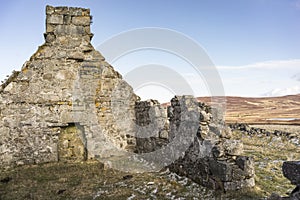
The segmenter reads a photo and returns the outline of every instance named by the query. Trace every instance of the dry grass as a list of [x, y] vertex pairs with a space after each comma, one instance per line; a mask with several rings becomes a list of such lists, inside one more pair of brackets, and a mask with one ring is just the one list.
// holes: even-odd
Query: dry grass
[[156, 173], [130, 174], [110, 169], [104, 170], [103, 165], [97, 162], [73, 163], [74, 164], [58, 163], [19, 167], [0, 173], [0, 200], [13, 199], [100, 199], [182, 199], [249, 199], [262, 199], [274, 192], [284, 196], [294, 188], [287, 179], [283, 177], [281, 168], [283, 161], [290, 160], [300, 160], [300, 148], [291, 143], [285, 137], [274, 137], [246, 136], [239, 132], [234, 132], [234, 138], [241, 139], [244, 143], [245, 154], [254, 157], [255, 161], [256, 177], [255, 175], [256, 184], [255, 188], [251, 190], [237, 191], [233, 193], [218, 193], [198, 185], [186, 178], [178, 176], [170, 172]]
[[101, 164], [97, 163], [82, 163], [72, 164], [54, 163], [35, 166], [30, 166], [20, 167], [4, 172], [0, 173], [0, 199], [5, 200], [44, 199], [42, 200], [53, 199], [109, 199], [113, 200], [134, 199], [182, 199], [180, 200], [199, 199], [211, 200], [220, 199], [253, 199], [259, 199], [260, 197], [256, 191], [250, 190], [239, 191], [232, 193], [221, 193], [210, 190], [195, 183], [184, 177], [166, 171], [161, 173], [156, 173], [130, 174], [113, 170], [104, 170]]
[[173, 199], [177, 198], [186, 199], [214, 199], [215, 194], [210, 190], [192, 182], [186, 178], [178, 176], [170, 172], [156, 173], [130, 174], [110, 169], [104, 170], [102, 165], [98, 163], [89, 163], [68, 164], [58, 163], [21, 167], [1, 173], [0, 178], [0, 200], [37, 199], [88, 199], [109, 199], [113, 200], [132, 199]]
[[[250, 97], [232, 97], [230, 96], [226, 97], [226, 114], [225, 119], [227, 123], [236, 123], [234, 122], [253, 124], [273, 124], [300, 125], [299, 113], [300, 111], [300, 94], [296, 95], [291, 95], [280, 97], [248, 98]], [[211, 97], [199, 97], [197, 101], [205, 102], [211, 104]], [[293, 118], [296, 120], [279, 120], [274, 118], [284, 118], [286, 119]]]
[[268, 196], [272, 193], [275, 192], [283, 196], [287, 196], [287, 193], [291, 192], [296, 186], [291, 185], [289, 180], [284, 177], [282, 173], [282, 165], [284, 161], [295, 160], [300, 160], [300, 147], [291, 143], [284, 137], [280, 137], [272, 136], [268, 137], [256, 136], [246, 136], [239, 132], [234, 132], [234, 137], [242, 140], [244, 144], [244, 154], [249, 156], [253, 156], [255, 160], [256, 179], [256, 190], [264, 196]]

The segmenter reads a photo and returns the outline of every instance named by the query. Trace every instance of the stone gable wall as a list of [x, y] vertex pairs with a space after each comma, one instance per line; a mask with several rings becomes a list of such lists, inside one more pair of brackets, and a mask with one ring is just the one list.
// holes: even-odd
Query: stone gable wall
[[[93, 48], [90, 42], [92, 35], [90, 31], [91, 18], [89, 9], [47, 6], [45, 42], [30, 59], [23, 66], [20, 72], [16, 72], [0, 87], [0, 137], [0, 158], [2, 166], [6, 166], [37, 163], [58, 161], [58, 152], [59, 136], [63, 129], [74, 123], [84, 127], [89, 151], [89, 159], [97, 156], [98, 149], [94, 149], [95, 141], [101, 144], [109, 142], [120, 148], [132, 149], [135, 144], [135, 139], [127, 133], [133, 132], [132, 125], [135, 117], [134, 106], [138, 98], [133, 92], [132, 88], [124, 81], [119, 73], [114, 71], [113, 67], [106, 62], [101, 54]], [[101, 130], [106, 137], [95, 139], [95, 132]], [[122, 121], [125, 115], [128, 120], [126, 127], [115, 122]], [[112, 105], [116, 102], [120, 104], [112, 109]], [[112, 152], [104, 152], [106, 157]], [[122, 114], [118, 111], [122, 107]]]

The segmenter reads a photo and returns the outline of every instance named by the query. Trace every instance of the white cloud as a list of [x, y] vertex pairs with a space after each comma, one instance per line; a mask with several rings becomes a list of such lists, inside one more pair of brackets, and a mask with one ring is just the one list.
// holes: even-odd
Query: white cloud
[[[217, 68], [222, 81], [221, 85], [225, 91], [219, 94], [230, 96], [251, 96], [255, 97], [262, 96], [279, 96], [300, 93], [300, 85], [298, 81], [300, 81], [300, 59], [294, 59], [290, 60], [277, 60], [262, 62], [241, 66], [221, 66]], [[166, 102], [175, 94], [191, 94], [195, 96], [211, 96], [214, 91], [210, 91], [211, 88], [217, 88], [215, 87], [209, 87], [208, 83], [204, 74], [192, 70], [178, 71], [178, 75], [183, 79], [179, 81], [178, 77], [168, 76], [162, 80], [169, 79], [169, 84], [168, 86], [174, 90], [174, 92], [169, 92], [166, 88], [152, 83], [146, 87], [139, 90], [138, 94], [145, 99], [150, 97], [157, 99], [161, 102]], [[219, 77], [210, 77], [210, 83], [217, 83], [212, 79]]]
[[262, 62], [255, 63], [247, 65], [239, 66], [217, 66], [218, 69], [232, 70], [236, 70], [253, 69], [271, 69], [269, 70], [276, 69], [296, 69], [300, 70], [300, 59], [292, 59], [290, 60], [274, 60]]
[[280, 88], [274, 89], [269, 92], [266, 93], [262, 96], [267, 96], [271, 97], [278, 96], [282, 96], [294, 94], [300, 94], [300, 86], [296, 85], [298, 86], [295, 86], [287, 88]]
[[274, 60], [262, 62], [254, 63], [242, 66], [219, 66], [218, 69], [222, 78], [226, 92], [226, 95], [245, 96], [277, 96], [300, 93], [299, 84], [296, 80], [300, 79], [300, 59], [293, 59], [289, 60]]

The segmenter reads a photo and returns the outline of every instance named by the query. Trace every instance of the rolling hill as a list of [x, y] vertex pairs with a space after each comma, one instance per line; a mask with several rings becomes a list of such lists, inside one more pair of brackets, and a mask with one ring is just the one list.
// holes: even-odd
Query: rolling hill
[[[265, 97], [261, 98], [243, 97], [236, 97], [230, 96], [226, 97], [226, 110], [225, 119], [227, 123], [233, 123], [237, 122], [241, 123], [258, 124], [279, 124], [300, 125], [300, 94], [296, 95], [292, 95], [277, 97]], [[197, 97], [198, 101], [204, 102], [210, 104], [212, 98], [208, 97]]]

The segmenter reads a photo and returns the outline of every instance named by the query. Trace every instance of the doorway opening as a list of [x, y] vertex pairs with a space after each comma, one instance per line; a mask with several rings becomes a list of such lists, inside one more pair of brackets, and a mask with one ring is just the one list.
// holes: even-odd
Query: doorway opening
[[85, 134], [84, 127], [77, 123], [68, 123], [70, 124], [66, 127], [62, 127], [60, 135], [59, 133], [58, 154], [58, 160], [64, 162], [70, 162], [85, 161], [87, 160], [87, 156], [86, 139]]

